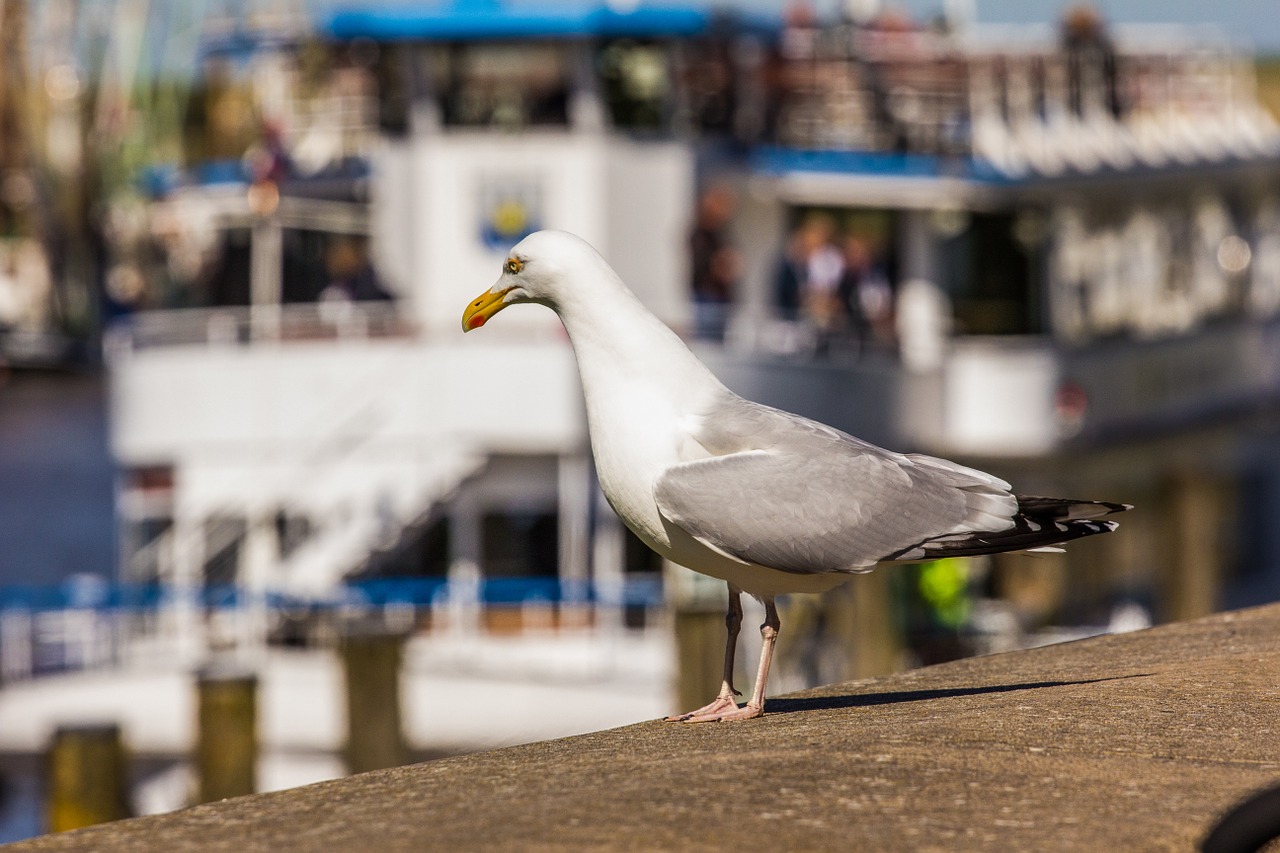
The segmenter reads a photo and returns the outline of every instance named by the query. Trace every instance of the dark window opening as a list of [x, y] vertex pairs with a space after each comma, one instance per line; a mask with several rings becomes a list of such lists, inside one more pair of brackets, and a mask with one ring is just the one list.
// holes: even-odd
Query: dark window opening
[[659, 555], [646, 545], [629, 529], [625, 529], [624, 560], [624, 571], [629, 574], [638, 573], [660, 573], [662, 569], [662, 559]]
[[567, 52], [562, 46], [546, 43], [522, 42], [509, 44], [457, 44], [450, 47], [442, 64], [441, 85], [443, 118], [445, 125], [455, 127], [503, 127], [512, 129], [542, 126], [566, 126], [569, 120], [570, 72]]
[[373, 68], [378, 96], [378, 126], [381, 131], [391, 136], [403, 136], [409, 133], [412, 96], [412, 71], [409, 48], [404, 44], [388, 43], [378, 46], [378, 53]]
[[949, 278], [947, 288], [953, 300], [957, 334], [984, 335], [1038, 334], [1044, 330], [1033, 254], [1015, 235], [1016, 217], [1012, 214], [977, 214], [970, 217], [967, 228], [944, 244], [942, 266]]
[[448, 517], [441, 517], [425, 528], [414, 550], [416, 562], [413, 573], [420, 576], [443, 577], [447, 575], [450, 564], [451, 534]]
[[660, 131], [666, 127], [671, 106], [671, 70], [668, 52], [663, 45], [651, 41], [617, 40], [605, 44], [598, 53], [596, 61], [607, 111], [613, 127], [631, 131]]
[[487, 578], [522, 577], [558, 577], [559, 550], [558, 516], [553, 512], [520, 511], [514, 512], [485, 514], [482, 521], [482, 571]]
[[249, 228], [234, 228], [223, 231], [219, 236], [219, 243], [211, 258], [200, 273], [198, 287], [200, 295], [197, 299], [199, 304], [218, 307], [245, 306], [250, 305], [251, 293], [251, 242]]
[[335, 300], [360, 302], [389, 300], [392, 296], [384, 287], [373, 265], [367, 237], [292, 229], [285, 229], [283, 236], [283, 266], [282, 301], [286, 303], [311, 303]]

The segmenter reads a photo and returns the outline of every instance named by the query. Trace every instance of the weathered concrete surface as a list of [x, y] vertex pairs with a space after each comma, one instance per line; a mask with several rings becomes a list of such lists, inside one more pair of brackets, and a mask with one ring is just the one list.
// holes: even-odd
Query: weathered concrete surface
[[130, 820], [12, 845], [18, 851], [392, 851], [573, 848], [707, 850], [743, 845], [784, 850], [1190, 850], [1220, 812], [1254, 789], [1280, 781], [1280, 606], [1271, 606], [1153, 630], [943, 665], [881, 679], [837, 685], [770, 703], [767, 717], [745, 723], [692, 726], [655, 722], [589, 735], [368, 774], [280, 793], [229, 800], [159, 817]]

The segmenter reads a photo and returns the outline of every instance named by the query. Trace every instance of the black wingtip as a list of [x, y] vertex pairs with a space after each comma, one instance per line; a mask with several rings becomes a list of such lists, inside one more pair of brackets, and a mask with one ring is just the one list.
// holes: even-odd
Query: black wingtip
[[1131, 510], [1133, 505], [1125, 503], [1091, 500], [1080, 500], [1035, 496], [1020, 496], [1016, 496], [1020, 515], [1042, 522], [1070, 521], [1094, 519]]
[[1005, 552], [1033, 550], [1089, 536], [1112, 532], [1120, 526], [1116, 520], [1100, 520], [1107, 516], [1133, 509], [1129, 504], [1098, 501], [1083, 501], [1033, 496], [1017, 496], [1019, 511], [1011, 528], [995, 532], [978, 531], [967, 535], [950, 535], [919, 543], [885, 558], [889, 560], [913, 560], [955, 556], [972, 556]]

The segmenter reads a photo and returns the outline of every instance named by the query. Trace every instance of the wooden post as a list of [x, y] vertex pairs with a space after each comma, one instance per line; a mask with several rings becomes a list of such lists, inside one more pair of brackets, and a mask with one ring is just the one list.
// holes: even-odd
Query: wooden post
[[725, 616], [723, 612], [692, 608], [676, 608], [674, 616], [674, 628], [677, 652], [677, 666], [676, 705], [672, 712], [683, 713], [705, 705], [715, 697], [722, 681], [726, 635]]
[[48, 800], [47, 823], [50, 832], [59, 832], [124, 818], [130, 816], [126, 775], [126, 761], [120, 727], [114, 724], [101, 725], [64, 726], [56, 730], [48, 754]]
[[400, 676], [403, 642], [403, 635], [376, 631], [350, 633], [342, 640], [341, 649], [345, 675], [348, 728], [346, 759], [349, 772], [358, 773], [402, 765], [408, 760], [401, 727]]
[[848, 652], [847, 679], [858, 679], [890, 674], [901, 670], [905, 643], [898, 608], [893, 595], [893, 568], [883, 567], [876, 571], [856, 577], [842, 587], [825, 595], [824, 606], [829, 608], [829, 619]]
[[1197, 618], [1214, 612], [1218, 609], [1224, 560], [1220, 532], [1224, 515], [1222, 490], [1218, 481], [1206, 471], [1180, 473], [1171, 478], [1167, 485], [1169, 526], [1167, 534], [1169, 538], [1168, 570], [1161, 595], [1163, 615], [1172, 622]]
[[257, 712], [257, 677], [251, 674], [206, 669], [199, 674], [197, 682], [198, 701], [197, 768], [199, 779], [198, 802], [210, 802], [254, 793], [256, 789], [256, 769], [258, 750], [256, 726]]
[[[1036, 628], [1048, 624], [1060, 611], [1067, 598], [1069, 581], [1078, 584], [1078, 576], [1068, 568], [1068, 554], [1012, 552], [994, 555], [992, 559], [996, 597], [1009, 604], [1029, 626]], [[1073, 542], [1073, 549], [1079, 546]]]
[[725, 614], [727, 607], [727, 587], [724, 582], [698, 574], [665, 560], [664, 571], [668, 600], [671, 604], [676, 652], [676, 706], [673, 711], [681, 713], [706, 705], [717, 693], [722, 681], [726, 635]]

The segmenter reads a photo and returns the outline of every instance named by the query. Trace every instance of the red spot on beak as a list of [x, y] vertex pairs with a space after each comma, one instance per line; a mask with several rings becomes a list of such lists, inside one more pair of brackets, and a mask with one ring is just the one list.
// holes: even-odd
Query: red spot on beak
[[479, 314], [477, 314], [468, 321], [468, 325], [469, 329], [475, 329], [484, 325], [486, 321], [486, 316]]

